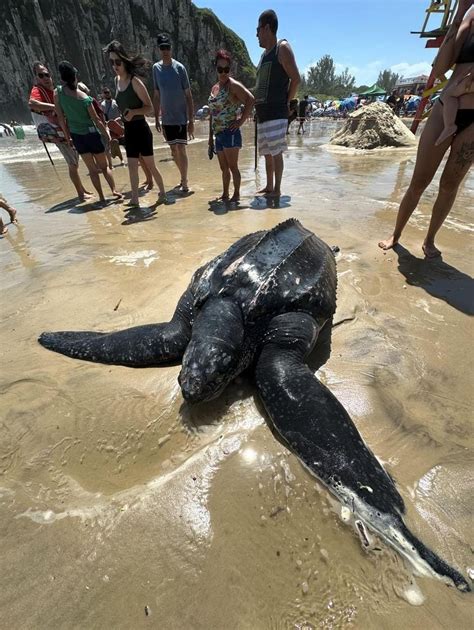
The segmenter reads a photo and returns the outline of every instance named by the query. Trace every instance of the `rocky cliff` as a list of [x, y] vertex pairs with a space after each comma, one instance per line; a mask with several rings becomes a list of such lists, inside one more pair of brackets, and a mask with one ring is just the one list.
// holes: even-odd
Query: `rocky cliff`
[[57, 82], [57, 65], [66, 58], [78, 68], [81, 80], [96, 94], [104, 83], [112, 84], [112, 76], [108, 61], [102, 52], [103, 47], [112, 39], [117, 39], [132, 50], [139, 51], [154, 62], [159, 59], [155, 36], [161, 32], [169, 33], [173, 42], [173, 56], [187, 66], [196, 106], [203, 104], [216, 77], [212, 62], [213, 54], [221, 46], [233, 53], [233, 75], [251, 88], [255, 79], [255, 70], [243, 41], [217, 18], [212, 11], [195, 7], [191, 0], [1, 0], [0, 37], [1, 62], [0, 83], [0, 121], [8, 121], [13, 118], [27, 122], [31, 122], [27, 102], [32, 82], [31, 63], [36, 60], [45, 60]]

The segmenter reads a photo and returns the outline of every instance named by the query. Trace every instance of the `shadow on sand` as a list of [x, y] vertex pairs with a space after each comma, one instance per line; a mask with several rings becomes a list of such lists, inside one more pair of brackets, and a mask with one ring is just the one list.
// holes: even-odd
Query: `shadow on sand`
[[83, 205], [70, 207], [69, 213], [76, 214], [82, 214], [95, 211], [99, 211], [118, 203], [122, 203], [123, 200], [113, 199], [106, 199], [104, 202], [97, 201], [86, 203], [81, 204]]
[[157, 215], [157, 204], [147, 207], [131, 207], [126, 209], [124, 222], [123, 220], [122, 225], [126, 226], [141, 222], [149, 221], [155, 219]]
[[61, 202], [55, 205], [45, 211], [45, 213], [52, 213], [61, 211], [65, 210], [69, 210], [83, 203], [85, 203], [77, 197]]
[[245, 210], [243, 209], [264, 210], [269, 208], [276, 209], [290, 207], [291, 205], [290, 201], [292, 197], [288, 196], [275, 197], [275, 198], [264, 196], [256, 196], [246, 205], [242, 205], [242, 202], [237, 202], [225, 201], [218, 199], [209, 201], [209, 206], [208, 210], [212, 212], [216, 215], [222, 215], [232, 211]]
[[407, 284], [420, 287], [434, 297], [442, 300], [456, 309], [468, 315], [474, 315], [474, 278], [444, 262], [441, 257], [433, 259], [424, 259], [415, 257], [404, 247], [399, 244], [393, 248], [398, 257], [398, 269], [406, 279]]

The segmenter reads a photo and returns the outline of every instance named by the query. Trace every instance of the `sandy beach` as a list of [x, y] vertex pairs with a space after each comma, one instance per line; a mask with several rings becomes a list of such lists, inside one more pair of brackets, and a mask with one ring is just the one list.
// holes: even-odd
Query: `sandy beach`
[[[424, 260], [421, 248], [439, 182], [438, 174], [409, 223], [398, 251], [381, 252], [376, 243], [389, 235], [414, 166], [415, 149], [355, 153], [326, 146], [338, 123], [313, 120], [304, 136], [290, 135], [281, 202], [270, 207], [253, 193], [263, 185], [263, 160], [258, 180], [253, 169], [253, 124], [246, 124], [241, 155], [242, 199], [238, 208], [208, 203], [222, 192], [218, 159], [207, 160], [207, 123], [197, 123], [196, 140], [189, 145], [191, 195], [164, 206], [152, 207], [158, 191], [145, 194], [141, 210], [128, 210], [119, 202], [97, 210], [90, 202], [76, 204], [64, 161], [53, 151], [54, 169], [32, 134], [23, 142], [0, 139], [0, 191], [18, 210], [18, 222], [0, 242], [0, 262], [2, 267], [0, 473], [0, 628], [157, 628], [164, 629], [467, 628], [472, 624], [471, 598], [434, 580], [415, 577], [395, 552], [380, 543], [377, 551], [365, 552], [353, 531], [345, 525], [328, 493], [271, 434], [252, 383], [241, 377], [216, 401], [191, 408], [183, 401], [177, 381], [178, 367], [134, 369], [75, 361], [43, 349], [36, 340], [43, 330], [113, 330], [169, 319], [194, 270], [243, 235], [295, 217], [331, 245], [338, 245], [338, 301], [331, 356], [318, 375], [347, 409], [364, 438], [396, 480], [407, 507], [407, 524], [421, 539], [465, 575], [472, 566], [472, 361], [474, 172], [467, 176], [437, 241], [444, 259]], [[155, 158], [168, 190], [180, 182], [167, 148], [155, 132]], [[127, 168], [113, 169], [119, 191], [130, 191]], [[90, 184], [82, 165], [83, 181]]]

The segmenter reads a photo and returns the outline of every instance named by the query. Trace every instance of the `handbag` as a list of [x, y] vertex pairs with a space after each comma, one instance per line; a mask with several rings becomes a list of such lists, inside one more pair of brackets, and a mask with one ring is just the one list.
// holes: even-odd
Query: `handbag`
[[110, 133], [112, 139], [117, 139], [117, 140], [123, 137], [124, 135], [124, 128], [122, 124], [116, 120], [110, 120], [106, 123]]
[[[57, 121], [56, 113], [52, 111], [47, 115], [44, 113], [32, 111], [31, 114], [33, 122], [36, 127], [38, 138], [43, 142], [48, 142], [56, 144], [66, 143], [67, 141], [63, 131]], [[54, 100], [49, 97], [48, 93], [39, 86], [37, 87], [41, 94], [42, 102], [54, 104]]]
[[213, 144], [209, 144], [208, 147], [208, 156], [211, 161], [216, 153], [214, 142], [211, 143]]

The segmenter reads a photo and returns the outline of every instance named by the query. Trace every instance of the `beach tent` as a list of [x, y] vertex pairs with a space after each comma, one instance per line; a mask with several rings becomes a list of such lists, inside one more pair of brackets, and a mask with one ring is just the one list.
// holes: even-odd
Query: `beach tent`
[[357, 104], [357, 97], [348, 97], [350, 98], [343, 99], [340, 104], [341, 111], [342, 110], [350, 111], [354, 109], [356, 109], [355, 108]]
[[382, 88], [381, 88], [375, 84], [374, 85], [370, 87], [367, 91], [364, 92], [359, 94], [359, 96], [366, 97], [373, 97], [382, 96], [388, 93]]
[[412, 95], [405, 103], [405, 108], [406, 112], [413, 112], [416, 110], [421, 99], [418, 95]]

